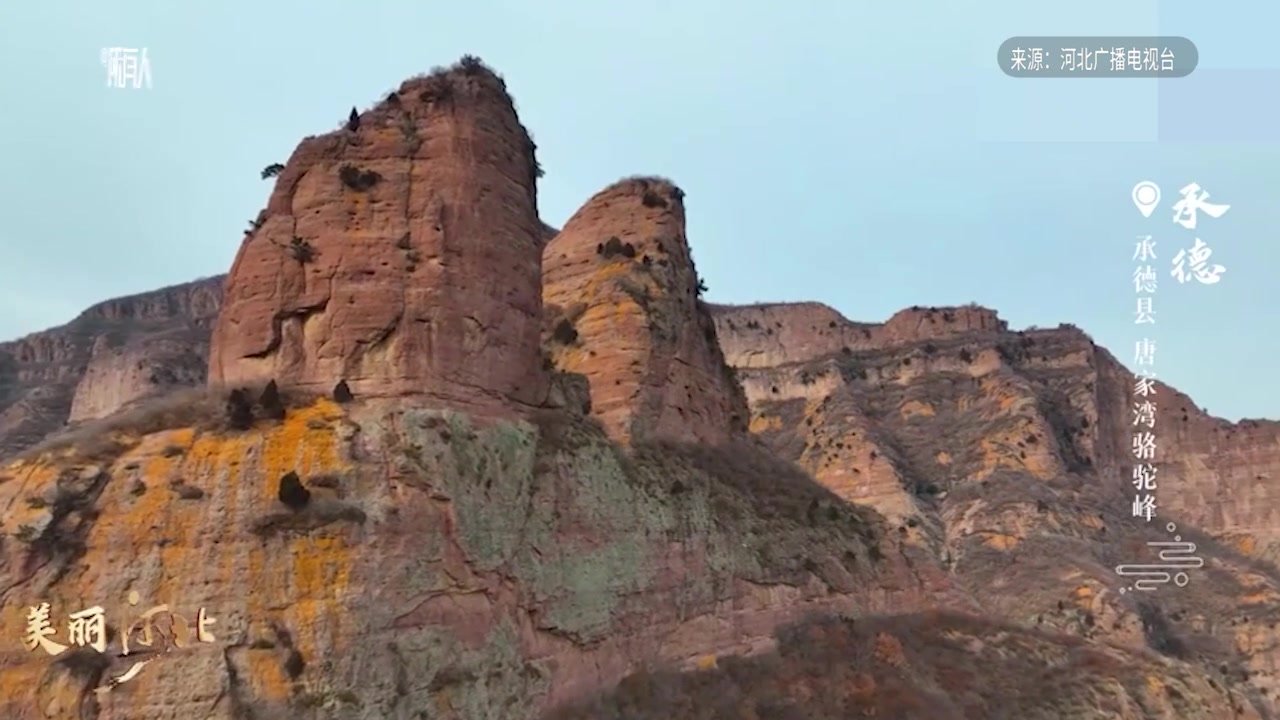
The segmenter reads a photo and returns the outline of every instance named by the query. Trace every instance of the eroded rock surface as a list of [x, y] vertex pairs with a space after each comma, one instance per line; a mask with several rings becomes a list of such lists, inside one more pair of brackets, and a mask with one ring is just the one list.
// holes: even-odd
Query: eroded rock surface
[[[118, 630], [143, 608], [164, 602], [189, 619], [206, 607], [218, 640], [162, 655], [135, 678], [101, 696], [90, 690], [127, 670], [129, 658], [110, 659], [88, 674], [14, 644], [0, 652], [0, 713], [15, 720], [45, 716], [36, 710], [57, 707], [68, 717], [97, 702], [98, 718], [385, 717], [530, 718], [560, 702], [608, 689], [619, 678], [649, 664], [696, 665], [703, 657], [767, 651], [775, 627], [817, 612], [869, 613], [918, 606], [922, 581], [876, 515], [848, 505], [750, 444], [722, 452], [675, 446], [643, 448], [626, 458], [595, 428], [564, 412], [539, 416], [538, 425], [514, 421], [482, 426], [450, 411], [318, 401], [242, 433], [181, 427], [143, 436], [116, 426], [115, 443], [87, 453], [73, 448], [5, 467], [0, 493], [5, 538], [0, 576], [5, 627], [23, 627], [28, 606], [49, 602], [56, 622], [89, 604], [101, 604]], [[302, 510], [287, 508], [277, 496], [281, 476], [295, 472], [311, 495]], [[143, 596], [138, 608], [126, 604], [130, 590]]]
[[[31, 606], [49, 602], [57, 640], [67, 642], [66, 614], [101, 604], [110, 624], [108, 653], [80, 650], [53, 659], [15, 643], [0, 649], [0, 716], [7, 718], [530, 719], [554, 712], [570, 717], [722, 717], [1085, 718], [1272, 718], [1280, 695], [1280, 541], [1275, 486], [1280, 440], [1277, 423], [1214, 420], [1172, 388], [1157, 384], [1160, 518], [1149, 525], [1131, 516], [1132, 374], [1074, 327], [1013, 332], [988, 308], [908, 308], [883, 323], [856, 323], [817, 303], [712, 308], [701, 304], [677, 187], [642, 177], [606, 187], [557, 232], [537, 220], [533, 148], [498, 77], [471, 58], [451, 70], [411, 80], [342, 130], [300, 144], [235, 261], [212, 349], [211, 390], [147, 397], [201, 377], [202, 343], [221, 297], [219, 278], [102, 304], [64, 328], [0, 346], [0, 609], [4, 627], [25, 628]], [[130, 666], [120, 640], [138, 611], [168, 602], [163, 633], [205, 608], [215, 637], [149, 659], [139, 676], [107, 692], [103, 686]], [[1175, 536], [1194, 542], [1206, 565], [1181, 586], [1139, 593], [1121, 583], [1114, 566], [1153, 560], [1151, 545]], [[11, 457], [74, 415], [83, 425], [17, 460]], [[224, 384], [254, 386], [230, 404]]]
[[343, 379], [358, 397], [423, 395], [479, 410], [536, 405], [546, 392], [540, 354], [542, 225], [536, 211], [534, 144], [518, 119], [502, 80], [477, 61], [410, 80], [371, 110], [359, 115], [358, 126], [302, 140], [280, 175], [267, 207], [243, 244], [227, 279], [226, 303], [211, 342], [210, 383], [236, 385], [276, 379], [281, 384], [325, 393]]
[[207, 375], [208, 333], [206, 326], [140, 337], [119, 346], [113, 346], [109, 337], [103, 336], [96, 340], [85, 374], [76, 388], [69, 415], [70, 423], [104, 417], [139, 400], [155, 396], [177, 387], [195, 387], [204, 383]]
[[[1280, 425], [1268, 421], [1229, 423], [1209, 417], [1175, 389], [1156, 384], [1160, 517], [1152, 523], [1131, 516], [1135, 377], [1076, 327], [1012, 332], [985, 310], [956, 308], [914, 309], [895, 333], [851, 323], [819, 305], [716, 309], [720, 336], [737, 351], [738, 372], [752, 406], [752, 428], [781, 457], [794, 460], [837, 495], [878, 508], [896, 524], [903, 541], [925, 547], [981, 605], [988, 617], [1154, 651], [1211, 670], [1217, 683], [1239, 688], [1255, 707], [1273, 711], [1280, 680], [1274, 493]], [[1118, 564], [1156, 562], [1150, 542], [1173, 541], [1176, 536], [1195, 542], [1207, 568], [1187, 586], [1158, 593], [1136, 592], [1113, 571]], [[751, 353], [750, 338], [762, 339], [766, 352]], [[785, 338], [775, 352], [770, 337]]]
[[975, 305], [946, 308], [913, 307], [900, 311], [883, 323], [852, 322], [828, 306], [815, 302], [762, 304], [745, 306], [713, 306], [721, 343], [728, 362], [735, 367], [771, 367], [810, 360], [847, 349], [854, 350], [872, 349], [898, 344], [942, 338], [966, 333], [1003, 332], [1008, 324], [999, 319], [995, 311]]
[[653, 178], [636, 178], [618, 182], [597, 194], [583, 206], [545, 247], [543, 261], [547, 343], [557, 368], [586, 376], [590, 385], [591, 411], [618, 441], [673, 439], [719, 444], [745, 431], [748, 413], [745, 400], [720, 351], [713, 320], [698, 298], [701, 292], [685, 232], [683, 192], [669, 181]]
[[[198, 385], [205, 381], [204, 367], [209, 330], [219, 307], [223, 277], [219, 276], [146, 293], [110, 300], [89, 308], [69, 324], [0, 344], [0, 458], [34, 445], [67, 423], [108, 414], [128, 403], [179, 385]], [[124, 347], [120, 352], [106, 350]]]

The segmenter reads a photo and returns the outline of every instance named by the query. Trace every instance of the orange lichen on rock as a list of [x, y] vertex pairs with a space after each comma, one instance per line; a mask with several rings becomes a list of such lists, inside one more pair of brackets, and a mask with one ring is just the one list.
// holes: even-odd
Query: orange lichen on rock
[[302, 537], [289, 539], [289, 555], [292, 561], [291, 573], [293, 584], [288, 594], [294, 601], [289, 614], [296, 623], [304, 640], [322, 633], [326, 636], [324, 644], [331, 645], [342, 634], [344, 601], [349, 591], [353, 558], [351, 550], [342, 537], [321, 537], [312, 538]]
[[292, 692], [290, 680], [286, 675], [279, 659], [275, 653], [250, 650], [244, 656], [248, 669], [247, 676], [244, 680], [253, 696], [269, 701], [279, 701], [288, 698]]
[[[289, 411], [282, 421], [260, 421], [249, 431], [230, 433], [178, 428], [138, 437], [117, 458], [103, 457], [94, 466], [76, 462], [75, 449], [11, 465], [4, 471], [14, 479], [0, 486], [0, 500], [10, 493], [4, 520], [7, 531], [27, 522], [38, 529], [50, 509], [37, 502], [18, 502], [25, 495], [51, 495], [69, 473], [81, 478], [104, 477], [86, 534], [77, 592], [60, 587], [44, 599], [59, 613], [98, 603], [107, 609], [109, 623], [121, 623], [128, 591], [138, 591], [142, 608], [164, 603], [191, 621], [201, 606], [225, 624], [214, 628], [216, 635], [230, 633], [229, 618], [241, 616], [253, 623], [278, 622], [292, 630], [294, 648], [311, 658], [347, 645], [344, 608], [356, 559], [342, 532], [322, 529], [300, 536], [261, 540], [253, 534], [256, 523], [283, 510], [275, 496], [279, 477], [289, 471], [305, 476], [346, 471], [351, 466], [337, 433], [344, 409], [326, 399]], [[245, 680], [264, 699], [287, 699], [291, 690], [275, 654], [251, 651], [244, 655], [253, 671]], [[176, 655], [150, 667], [113, 695], [113, 700], [161, 691], [181, 670]], [[0, 670], [0, 683], [13, 681], [47, 664], [34, 662]], [[9, 606], [5, 617], [21, 623], [21, 607]]]

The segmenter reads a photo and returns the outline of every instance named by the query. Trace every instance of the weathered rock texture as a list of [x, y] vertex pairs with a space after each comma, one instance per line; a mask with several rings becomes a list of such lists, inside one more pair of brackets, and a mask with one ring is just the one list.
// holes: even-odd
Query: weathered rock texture
[[964, 333], [1000, 332], [1007, 329], [1007, 324], [998, 318], [994, 311], [974, 305], [942, 309], [914, 307], [900, 311], [884, 323], [851, 322], [829, 306], [810, 302], [743, 306], [712, 306], [717, 316], [721, 345], [728, 361], [733, 367], [773, 367], [793, 362], [804, 361], [839, 352], [846, 348], [852, 350], [875, 349], [897, 344], [941, 338]]
[[[64, 643], [66, 614], [100, 603], [118, 630], [144, 608], [164, 602], [191, 619], [202, 606], [215, 620], [216, 641], [163, 655], [128, 682], [100, 697], [99, 720], [167, 718], [531, 718], [557, 703], [609, 688], [619, 677], [651, 664], [695, 665], [717, 655], [766, 651], [775, 628], [814, 612], [872, 613], [919, 606], [926, 576], [911, 570], [895, 539], [873, 514], [844, 504], [797, 472], [747, 444], [718, 452], [677, 446], [650, 447], [625, 458], [598, 430], [567, 414], [540, 415], [536, 425], [506, 421], [480, 427], [451, 412], [357, 404], [346, 408], [320, 400], [242, 434], [182, 427], [142, 436], [116, 424], [113, 443], [64, 451], [4, 467], [0, 612], [5, 627], [24, 628], [26, 607], [48, 601]], [[12, 643], [0, 651], [0, 713], [4, 718], [81, 717], [96, 697], [91, 690], [129, 668], [129, 657], [69, 665]], [[296, 472], [313, 496], [306, 508], [293, 513], [275, 497], [280, 477]], [[125, 603], [130, 590], [143, 595], [136, 609]]]
[[556, 367], [586, 376], [590, 384], [591, 410], [612, 436], [622, 442], [675, 439], [717, 444], [745, 431], [748, 412], [746, 402], [719, 349], [713, 320], [698, 298], [700, 290], [685, 231], [683, 192], [668, 181], [652, 178], [622, 180], [600, 192], [578, 210], [544, 250], [544, 303], [547, 308], [545, 335]]
[[175, 387], [191, 387], [203, 384], [207, 376], [208, 328], [183, 328], [177, 331], [138, 338], [120, 346], [112, 346], [110, 338], [104, 335], [96, 340], [84, 377], [76, 387], [68, 421], [75, 422], [104, 417], [129, 404]]
[[518, 119], [502, 80], [478, 62], [410, 80], [373, 109], [360, 115], [357, 129], [344, 129], [302, 141], [280, 174], [267, 207], [242, 246], [227, 280], [225, 305], [212, 339], [209, 382], [232, 385], [276, 379], [280, 384], [325, 392], [344, 379], [358, 396], [427, 395], [471, 408], [534, 405], [545, 398], [540, 346], [542, 225], [536, 212], [534, 144]]
[[[896, 327], [858, 325], [819, 305], [717, 308], [719, 334], [731, 353], [752, 406], [752, 427], [781, 457], [794, 460], [841, 497], [878, 508], [897, 524], [902, 539], [928, 549], [990, 616], [1151, 650], [1213, 670], [1220, 684], [1238, 686], [1258, 707], [1273, 710], [1280, 683], [1280, 651], [1275, 484], [1267, 481], [1280, 469], [1280, 425], [1273, 422], [1228, 423], [1209, 417], [1171, 387], [1156, 385], [1160, 518], [1149, 524], [1132, 516], [1133, 375], [1074, 326], [1009, 333], [990, 311], [977, 308], [916, 309], [895, 315]], [[1117, 564], [1156, 562], [1150, 542], [1172, 540], [1174, 533], [1196, 542], [1209, 570], [1195, 574], [1190, 586], [1156, 593], [1132, 592], [1114, 571]], [[750, 350], [755, 337], [764, 350]], [[1171, 520], [1179, 530], [1163, 531]]]
[[142, 294], [111, 300], [91, 307], [69, 324], [0, 344], [0, 458], [35, 444], [65, 423], [109, 414], [126, 404], [177, 385], [202, 385], [209, 330], [219, 307], [222, 280], [220, 276]]
[[[412, 80], [346, 130], [300, 144], [234, 266], [213, 350], [212, 385], [279, 379], [290, 403], [193, 390], [150, 401], [147, 395], [200, 377], [201, 342], [220, 300], [217, 279], [96, 306], [66, 327], [0, 346], [0, 458], [37, 441], [71, 416], [95, 419], [0, 467], [0, 624], [24, 629], [29, 606], [49, 602], [57, 641], [67, 642], [67, 614], [97, 604], [108, 611], [110, 649], [52, 658], [14, 642], [0, 648], [0, 717], [123, 720], [247, 718], [529, 720], [549, 711], [570, 717], [921, 718], [1275, 718], [1280, 710], [1279, 425], [1215, 420], [1170, 387], [1157, 384], [1160, 518], [1149, 525], [1131, 515], [1132, 374], [1075, 327], [1011, 332], [993, 311], [977, 307], [905, 309], [883, 324], [853, 323], [820, 304], [703, 307], [685, 236], [681, 194], [665, 180], [629, 180], [600, 192], [557, 234], [536, 220], [532, 148], [497, 77], [470, 60], [449, 72]], [[131, 664], [119, 654], [128, 619], [159, 602], [190, 618], [203, 606], [217, 620], [212, 641], [156, 655], [137, 677], [105, 693], [94, 692]], [[1192, 540], [1206, 565], [1183, 586], [1136, 592], [1114, 573], [1116, 564], [1154, 562], [1153, 541]], [[298, 401], [299, 389], [327, 396], [339, 378], [355, 387], [355, 402]], [[753, 438], [737, 434], [748, 411]]]

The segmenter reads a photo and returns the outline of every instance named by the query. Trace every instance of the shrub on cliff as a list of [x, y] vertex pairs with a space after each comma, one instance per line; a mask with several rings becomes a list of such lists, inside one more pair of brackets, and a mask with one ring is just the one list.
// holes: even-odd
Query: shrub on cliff
[[668, 201], [652, 189], [646, 189], [642, 196], [642, 202], [645, 207], [653, 208], [664, 207], [668, 207]]
[[359, 192], [367, 191], [383, 179], [380, 174], [372, 170], [363, 170], [351, 164], [343, 164], [339, 170], [339, 178], [346, 187]]
[[276, 176], [285, 169], [284, 165], [278, 163], [274, 163], [265, 167], [261, 172], [261, 176], [263, 180]]
[[569, 345], [575, 342], [578, 338], [579, 334], [570, 321], [566, 319], [561, 319], [555, 327], [552, 336], [555, 341], [563, 345]]
[[[223, 432], [231, 428], [227, 411], [227, 395], [225, 390], [192, 388], [179, 390], [132, 405], [110, 416], [89, 422], [76, 428], [50, 437], [43, 442], [20, 453], [15, 459], [28, 459], [55, 452], [68, 452], [71, 461], [100, 463], [112, 460], [139, 442], [142, 436], [166, 430], [181, 428], [193, 428], [199, 431]], [[285, 408], [303, 407], [314, 400], [316, 396], [287, 389], [279, 391]], [[250, 390], [243, 390], [245, 399], [251, 407]], [[182, 449], [176, 451], [166, 450], [167, 455], [181, 454]]]
[[315, 253], [313, 248], [308, 241], [302, 238], [296, 236], [291, 239], [288, 251], [293, 258], [300, 263], [305, 264], [311, 262], [314, 258]]
[[453, 99], [454, 89], [450, 79], [445, 73], [438, 73], [427, 77], [423, 82], [423, 88], [419, 95], [419, 100], [424, 103], [429, 104], [443, 103]]
[[479, 57], [467, 54], [462, 56], [458, 64], [459, 68], [467, 75], [475, 75], [489, 70]]
[[262, 416], [267, 419], [278, 420], [282, 420], [286, 417], [286, 412], [276, 381], [272, 380], [266, 385], [259, 398], [259, 404], [262, 409]]
[[253, 422], [252, 405], [247, 390], [238, 388], [230, 391], [225, 404], [225, 414], [227, 426], [233, 430], [243, 431], [252, 427]]
[[621, 256], [630, 259], [634, 258], [637, 253], [633, 244], [629, 243], [623, 243], [618, 237], [612, 236], [603, 243], [597, 245], [597, 253], [607, 260], [616, 256]]

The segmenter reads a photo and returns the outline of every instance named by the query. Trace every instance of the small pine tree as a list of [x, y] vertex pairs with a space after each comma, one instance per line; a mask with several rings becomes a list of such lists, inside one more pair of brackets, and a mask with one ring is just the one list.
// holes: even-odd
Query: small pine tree
[[234, 389], [229, 394], [225, 407], [227, 424], [232, 430], [242, 431], [251, 428], [253, 424], [253, 416], [251, 403], [247, 392], [243, 389]]
[[262, 409], [262, 414], [264, 418], [274, 420], [284, 420], [286, 411], [281, 398], [276, 380], [271, 380], [264, 389], [259, 399], [259, 404]]
[[332, 393], [334, 401], [338, 403], [347, 403], [353, 400], [353, 394], [349, 386], [345, 380], [340, 380], [335, 386]]
[[295, 472], [290, 471], [281, 477], [278, 485], [277, 496], [280, 502], [295, 512], [306, 506], [312, 497], [309, 490], [303, 486], [298, 476]]

